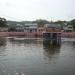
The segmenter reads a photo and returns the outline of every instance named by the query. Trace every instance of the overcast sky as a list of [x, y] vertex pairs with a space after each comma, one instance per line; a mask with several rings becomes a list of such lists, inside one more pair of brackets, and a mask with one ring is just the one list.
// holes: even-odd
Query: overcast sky
[[8, 20], [17, 20], [15, 21], [29, 20], [44, 19], [46, 19], [50, 21], [51, 19], [54, 20], [70, 20], [75, 18], [75, 0], [0, 0], [0, 17], [3, 17], [7, 19]]

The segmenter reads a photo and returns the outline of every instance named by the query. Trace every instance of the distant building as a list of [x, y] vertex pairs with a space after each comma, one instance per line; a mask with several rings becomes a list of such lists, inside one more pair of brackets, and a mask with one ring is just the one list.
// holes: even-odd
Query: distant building
[[37, 31], [37, 27], [38, 27], [37, 23], [25, 23], [25, 25], [18, 24], [14, 25], [10, 25], [9, 28], [9, 30], [13, 29], [14, 31], [19, 32], [36, 32]]
[[61, 30], [61, 25], [59, 24], [49, 23], [51, 24], [45, 24], [46, 32], [60, 32]]
[[44, 39], [59, 39], [60, 41], [61, 37], [61, 25], [59, 24], [49, 23], [51, 24], [45, 24], [45, 32], [44, 30], [43, 35]]
[[8, 32], [8, 27], [0, 27], [0, 32]]
[[38, 27], [37, 23], [25, 23], [24, 30], [24, 32], [37, 32], [37, 27]]
[[37, 30], [38, 33], [43, 33], [45, 31], [45, 27], [38, 27]]
[[28, 22], [30, 23], [26, 23], [23, 25], [19, 24], [12, 26], [8, 27], [10, 28], [14, 28], [12, 30], [16, 31], [17, 32], [30, 32], [28, 33], [36, 32], [40, 34], [42, 34], [44, 32], [60, 32], [61, 30], [61, 25], [59, 24], [49, 23], [51, 24], [45, 24], [44, 27], [38, 27], [38, 24], [36, 23]]
[[64, 32], [72, 32], [73, 30], [73, 26], [71, 25], [67, 25], [63, 27]]
[[24, 26], [20, 24], [18, 24], [15, 26], [15, 30], [18, 32], [24, 32]]

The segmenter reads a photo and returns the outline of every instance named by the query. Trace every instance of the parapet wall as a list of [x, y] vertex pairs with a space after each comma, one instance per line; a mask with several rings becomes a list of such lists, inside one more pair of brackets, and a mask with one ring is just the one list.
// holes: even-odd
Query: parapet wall
[[[34, 36], [32, 37], [37, 36], [42, 36], [42, 33], [34, 33], [36, 32], [32, 33], [20, 32], [0, 32], [0, 37], [4, 37], [15, 36]], [[75, 37], [75, 32], [62, 32], [61, 35], [61, 37]]]
[[35, 32], [29, 33], [31, 32], [0, 32], [0, 37], [4, 37], [15, 36], [42, 36], [42, 33]]
[[74, 37], [75, 39], [75, 32], [62, 32], [61, 37], [73, 38]]

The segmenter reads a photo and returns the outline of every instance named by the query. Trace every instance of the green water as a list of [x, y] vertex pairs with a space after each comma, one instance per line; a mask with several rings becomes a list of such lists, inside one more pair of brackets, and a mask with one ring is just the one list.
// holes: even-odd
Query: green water
[[52, 44], [51, 41], [47, 41], [40, 39], [14, 39], [4, 38], [0, 38], [0, 75], [75, 75], [75, 41], [70, 41], [66, 39], [66, 41], [60, 41], [62, 42], [58, 44], [55, 40]]

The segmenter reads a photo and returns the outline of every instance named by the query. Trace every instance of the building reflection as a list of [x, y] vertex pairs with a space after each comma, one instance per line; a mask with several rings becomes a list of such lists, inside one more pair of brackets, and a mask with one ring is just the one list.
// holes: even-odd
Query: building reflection
[[16, 38], [13, 38], [9, 39], [10, 43], [14, 45], [33, 45], [38, 46], [42, 46], [42, 41], [38, 39], [28, 39], [22, 38], [18, 38], [14, 39]]
[[43, 40], [43, 45], [45, 58], [48, 58], [49, 60], [53, 58], [55, 58], [59, 55], [60, 51], [61, 44], [61, 40]]

